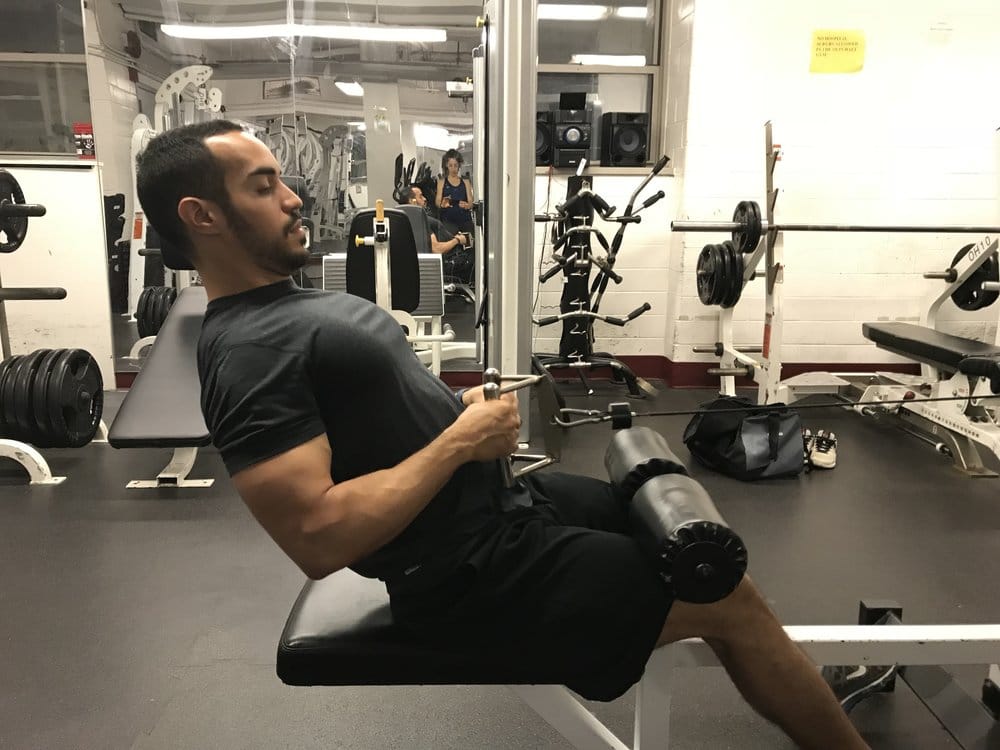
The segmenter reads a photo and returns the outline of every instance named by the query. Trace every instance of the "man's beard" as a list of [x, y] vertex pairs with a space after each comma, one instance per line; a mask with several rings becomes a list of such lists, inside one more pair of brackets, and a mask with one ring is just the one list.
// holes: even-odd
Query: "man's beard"
[[[302, 218], [298, 212], [294, 213], [283, 229], [282, 236], [277, 239], [263, 237], [231, 206], [224, 209], [234, 234], [250, 256], [262, 268], [281, 275], [290, 275], [304, 266], [308, 258], [308, 252], [298, 252], [289, 248], [287, 241], [288, 235], [294, 231], [294, 226]], [[305, 245], [304, 237], [300, 244]]]

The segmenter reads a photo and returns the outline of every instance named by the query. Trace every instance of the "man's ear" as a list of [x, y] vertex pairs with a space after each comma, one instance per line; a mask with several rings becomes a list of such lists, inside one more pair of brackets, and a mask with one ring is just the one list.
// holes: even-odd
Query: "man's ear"
[[214, 202], [195, 197], [185, 197], [178, 203], [178, 216], [191, 233], [206, 235], [217, 235], [224, 229], [224, 220], [221, 210]]

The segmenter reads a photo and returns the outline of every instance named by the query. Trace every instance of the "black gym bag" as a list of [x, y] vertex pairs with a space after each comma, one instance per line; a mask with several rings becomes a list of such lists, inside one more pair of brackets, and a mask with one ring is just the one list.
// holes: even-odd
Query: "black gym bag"
[[805, 466], [801, 421], [797, 412], [782, 404], [759, 407], [746, 398], [723, 396], [701, 405], [701, 412], [694, 416], [685, 429], [683, 440], [693, 456], [703, 465], [727, 475], [743, 480], [789, 476], [796, 476], [802, 472]]

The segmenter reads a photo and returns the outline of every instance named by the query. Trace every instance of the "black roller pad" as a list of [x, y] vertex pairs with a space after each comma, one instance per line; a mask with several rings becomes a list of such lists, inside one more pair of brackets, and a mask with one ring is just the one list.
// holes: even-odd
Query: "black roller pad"
[[711, 603], [725, 598], [738, 586], [747, 568], [747, 550], [741, 538], [725, 523], [705, 489], [696, 481], [685, 475], [670, 474], [655, 477], [645, 482], [632, 499], [630, 509], [630, 520], [633, 536], [641, 549], [651, 558], [659, 573], [679, 600], [694, 603]]
[[626, 497], [631, 498], [645, 482], [653, 477], [665, 474], [687, 474], [686, 466], [670, 449], [665, 439], [659, 432], [644, 426], [639, 426], [615, 431], [606, 451], [604, 461], [610, 482], [618, 487]]

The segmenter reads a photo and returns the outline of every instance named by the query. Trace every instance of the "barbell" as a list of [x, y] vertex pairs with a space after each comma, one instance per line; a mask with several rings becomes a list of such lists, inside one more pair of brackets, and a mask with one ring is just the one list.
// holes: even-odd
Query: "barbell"
[[4, 236], [0, 241], [0, 253], [10, 253], [16, 251], [24, 241], [26, 236], [29, 217], [37, 217], [44, 216], [46, 212], [45, 206], [37, 204], [26, 204], [22, 189], [14, 176], [4, 169], [0, 169], [0, 231]]
[[815, 232], [920, 233], [962, 233], [985, 234], [1000, 233], [1000, 226], [947, 225], [906, 225], [902, 224], [878, 225], [800, 223], [777, 223], [772, 226], [762, 219], [759, 205], [753, 201], [740, 201], [736, 207], [732, 221], [710, 221], [676, 220], [671, 222], [671, 230], [679, 232], [731, 232], [733, 242], [742, 253], [752, 253], [756, 248], [762, 234], [771, 230], [786, 232], [810, 231]]

